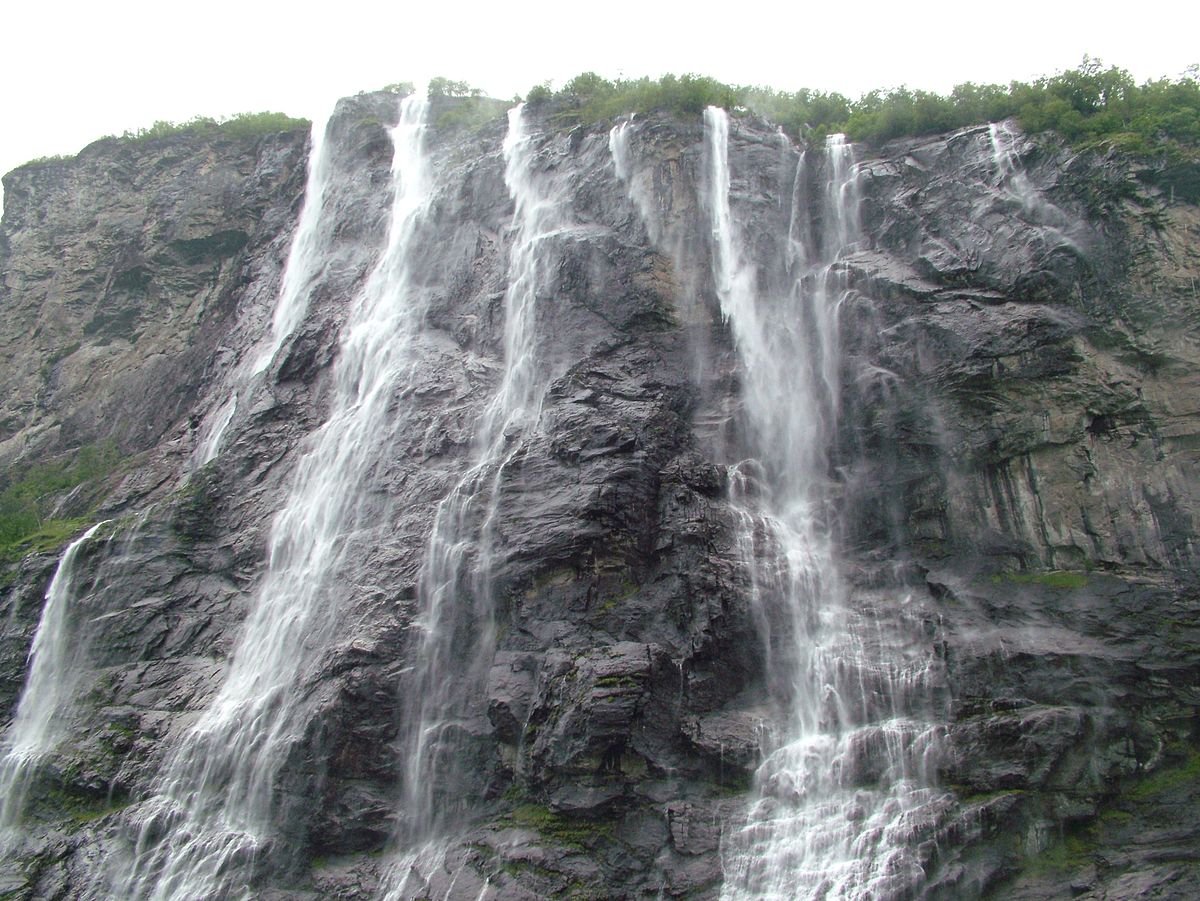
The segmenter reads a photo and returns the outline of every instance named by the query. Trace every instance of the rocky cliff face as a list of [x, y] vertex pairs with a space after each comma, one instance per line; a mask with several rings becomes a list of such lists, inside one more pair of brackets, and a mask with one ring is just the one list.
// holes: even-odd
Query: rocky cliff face
[[[73, 161], [21, 168], [5, 178], [0, 325], [13, 358], [0, 389], [0, 457], [11, 470], [107, 441], [122, 456], [111, 472], [61, 500], [63, 514], [110, 520], [79, 551], [67, 622], [73, 689], [56, 713], [66, 737], [40, 760], [0, 877], [5, 898], [120, 897], [130, 884], [152, 897], [740, 897], [766, 893], [737, 869], [738, 840], [765, 801], [784, 809], [806, 790], [755, 776], [787, 698], [731, 483], [746, 471], [748, 378], [714, 263], [710, 138], [701, 123], [653, 117], [628, 124], [619, 146], [606, 125], [563, 132], [527, 110], [529, 183], [553, 219], [524, 218], [504, 121], [465, 131], [431, 111], [425, 147], [435, 176], [403, 261], [406, 298], [421, 298], [420, 324], [387, 388], [387, 429], [376, 436], [319, 597], [323, 618], [295, 644], [263, 821], [226, 826], [252, 836], [219, 861], [203, 894], [185, 879], [172, 887], [172, 847], [204, 829], [159, 809], [181, 754], [247, 653], [239, 642], [263, 602], [275, 516], [292, 502], [339, 394], [358, 302], [391, 252], [395, 97], [370, 95], [342, 101], [326, 132], [331, 168], [319, 264], [311, 272], [305, 317], [262, 373], [246, 373], [270, 326], [305, 182], [303, 133], [239, 143], [180, 137], [132, 145], [98, 142]], [[1200, 890], [1200, 720], [1196, 517], [1200, 406], [1200, 211], [1144, 191], [1127, 164], [994, 127], [854, 152], [857, 232], [835, 261], [837, 353], [827, 374], [837, 400], [821, 495], [864, 704], [923, 722], [920, 813], [895, 810], [907, 875], [873, 888], [880, 897], [1192, 897]], [[788, 292], [788, 247], [817, 246], [833, 231], [819, 147], [803, 156], [765, 122], [734, 118], [728, 139], [729, 207], [765, 303]], [[2, 703], [14, 714], [58, 548], [10, 563], [3, 590]], [[527, 278], [532, 400], [487, 442], [482, 437], [513, 377], [514, 274]], [[867, 797], [896, 758], [881, 715], [837, 780]], [[438, 529], [455, 512], [449, 581], [431, 584]], [[238, 399], [210, 463], [197, 456], [232, 394]], [[213, 787], [233, 793], [234, 770], [183, 789], [182, 808]], [[867, 897], [867, 888], [830, 880], [831, 897]], [[861, 830], [864, 856], [889, 841]]]

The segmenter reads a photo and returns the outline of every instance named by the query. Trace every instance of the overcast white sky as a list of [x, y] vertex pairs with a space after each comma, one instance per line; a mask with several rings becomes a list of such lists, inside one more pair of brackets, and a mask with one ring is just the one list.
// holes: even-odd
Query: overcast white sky
[[1200, 4], [1192, 0], [970, 2], [831, 2], [817, 5], [797, 0], [664, 3], [653, 0], [526, 0], [483, 2], [475, 0], [336, 0], [315, 6], [301, 1], [209, 0], [187, 3], [133, 0], [10, 0], [0, 14], [0, 173], [36, 156], [75, 152], [97, 137], [168, 120], [271, 109], [309, 118], [323, 114], [337, 97], [403, 80], [421, 83], [435, 74], [468, 81], [494, 96], [509, 97], [549, 78], [557, 85], [588, 69], [610, 77], [695, 72], [735, 83], [758, 83], [789, 90], [806, 87], [857, 95], [872, 88], [898, 86], [945, 91], [961, 81], [1008, 82], [1077, 66], [1085, 53], [1130, 70], [1139, 79], [1177, 75], [1200, 58]]

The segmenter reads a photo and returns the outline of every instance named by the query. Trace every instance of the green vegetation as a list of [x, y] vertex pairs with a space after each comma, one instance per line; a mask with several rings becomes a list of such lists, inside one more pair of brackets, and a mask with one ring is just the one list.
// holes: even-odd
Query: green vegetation
[[641, 689], [642, 685], [641, 681], [637, 678], [628, 674], [611, 674], [598, 677], [595, 681], [594, 685], [598, 688]]
[[667, 75], [656, 81], [648, 78], [608, 81], [591, 71], [575, 77], [556, 93], [551, 93], [547, 84], [536, 86], [526, 98], [531, 106], [550, 104], [556, 118], [565, 124], [593, 122], [628, 113], [643, 113], [659, 110], [682, 116], [701, 113], [706, 106], [736, 107], [742, 104], [742, 90], [703, 76], [691, 75], [678, 76]]
[[435, 127], [440, 131], [463, 130], [476, 130], [503, 117], [509, 105], [505, 102], [479, 96], [472, 96], [460, 99], [456, 98], [454, 103], [436, 107]]
[[613, 828], [611, 824], [587, 819], [570, 819], [547, 808], [536, 804], [529, 803], [517, 806], [509, 816], [513, 824], [533, 830], [557, 844], [567, 847], [582, 849], [590, 846], [598, 839], [612, 839]]
[[961, 805], [983, 804], [996, 799], [1012, 795], [1022, 795], [1024, 790], [1016, 789], [1004, 789], [982, 790], [968, 785], [951, 783], [944, 787], [952, 791]]
[[174, 494], [175, 502], [171, 523], [172, 530], [187, 544], [213, 537], [214, 522], [213, 517], [218, 504], [217, 485], [214, 470], [209, 466], [194, 472]]
[[128, 807], [131, 802], [124, 799], [113, 799], [82, 792], [70, 785], [53, 785], [46, 789], [46, 799], [59, 808], [72, 823], [78, 826], [83, 826], [118, 812]]
[[0, 493], [0, 561], [16, 559], [31, 552], [51, 550], [60, 546], [88, 523], [86, 519], [57, 516], [54, 508], [64, 494], [110, 473], [119, 461], [116, 445], [108, 444], [85, 447], [52, 461], [33, 465], [4, 476]]
[[238, 139], [248, 139], [310, 126], [309, 120], [290, 117], [280, 112], [259, 112], [255, 113], [242, 113], [223, 119], [198, 116], [186, 122], [178, 123], [161, 120], [148, 127], [133, 132], [127, 131], [118, 138], [123, 141], [140, 141], [176, 135], [217, 136]]
[[1137, 801], [1153, 800], [1165, 796], [1177, 795], [1193, 789], [1200, 784], [1200, 752], [1190, 750], [1184, 759], [1177, 764], [1159, 768], [1131, 785], [1123, 794], [1125, 798]]
[[1079, 67], [1028, 83], [1015, 81], [1007, 85], [959, 84], [947, 95], [904, 88], [872, 91], [853, 101], [839, 94], [805, 90], [789, 93], [763, 87], [728, 85], [703, 76], [691, 75], [609, 81], [591, 72], [577, 76], [555, 93], [545, 82], [530, 89], [525, 101], [564, 126], [600, 121], [624, 114], [663, 111], [681, 116], [697, 114], [710, 104], [734, 111], [749, 110], [776, 123], [793, 137], [819, 140], [831, 133], [844, 132], [851, 140], [878, 143], [897, 138], [939, 133], [1015, 117], [1026, 132], [1055, 132], [1078, 147], [1112, 147], [1156, 164], [1159, 182], [1192, 199], [1200, 198], [1200, 68], [1194, 66], [1177, 79], [1157, 79], [1138, 84], [1127, 71], [1086, 57]]
[[707, 783], [705, 787], [709, 794], [716, 797], [732, 797], [744, 794], [750, 791], [753, 786], [753, 774], [735, 765], [723, 769], [716, 779]]
[[1076, 589], [1086, 587], [1088, 576], [1086, 572], [1066, 571], [1051, 571], [1049, 572], [1034, 572], [1004, 573], [991, 576], [991, 582], [996, 583], [1037, 584], [1046, 587], [1060, 589]]
[[1200, 752], [1193, 748], [1177, 746], [1168, 753], [1168, 762], [1148, 774], [1121, 783], [1116, 794], [1108, 798], [1093, 823], [1070, 826], [1041, 852], [1028, 858], [1025, 863], [1025, 873], [1035, 877], [1059, 876], [1080, 870], [1092, 862], [1097, 851], [1118, 848], [1135, 832], [1168, 822], [1193, 803], [1200, 789]]
[[80, 349], [81, 344], [78, 340], [60, 348], [49, 355], [40, 367], [40, 372], [44, 380], [48, 379], [51, 375], [55, 366], [60, 362], [73, 354]]
[[438, 131], [447, 132], [467, 130], [476, 131], [491, 123], [503, 118], [510, 104], [504, 101], [486, 97], [481, 89], [473, 87], [464, 81], [457, 81], [442, 77], [435, 77], [430, 80], [428, 87], [428, 96], [431, 102], [434, 115], [434, 125]]
[[35, 158], [27, 161], [24, 165], [34, 167], [51, 165], [57, 163], [73, 159], [73, 156], [68, 154], [55, 154]]
[[1080, 869], [1088, 864], [1095, 849], [1095, 837], [1089, 830], [1067, 835], [1030, 859], [1026, 865], [1026, 872], [1036, 876], [1043, 876], [1055, 873], [1071, 872]]
[[1100, 816], [1100, 823], [1108, 827], [1119, 828], [1127, 826], [1134, 820], [1133, 816], [1130, 812], [1119, 809], [1107, 809]]
[[1127, 71], [1085, 58], [1081, 67], [1029, 83], [1013, 82], [1009, 86], [962, 84], [945, 96], [901, 88], [887, 93], [872, 92], [853, 104], [845, 124], [845, 132], [854, 139], [880, 141], [902, 136], [927, 134], [1013, 117], [1029, 132], [1055, 131], [1074, 144], [1108, 143], [1135, 154], [1150, 155], [1168, 148], [1197, 150], [1200, 146], [1200, 73], [1194, 68], [1177, 80], [1162, 79], [1138, 85]]
[[427, 93], [430, 99], [447, 98], [478, 98], [483, 96], [483, 90], [475, 88], [463, 81], [457, 81], [442, 77], [435, 77], [430, 80]]

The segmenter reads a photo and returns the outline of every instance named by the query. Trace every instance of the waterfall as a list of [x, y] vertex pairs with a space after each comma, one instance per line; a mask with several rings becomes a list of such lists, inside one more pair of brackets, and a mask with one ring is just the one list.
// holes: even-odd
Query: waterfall
[[[941, 794], [925, 786], [921, 763], [939, 730], [908, 711], [928, 688], [931, 664], [923, 649], [907, 647], [867, 612], [851, 605], [835, 542], [830, 450], [839, 423], [841, 366], [838, 307], [848, 293], [838, 261], [859, 242], [857, 181], [851, 148], [840, 135], [830, 136], [818, 163], [807, 153], [798, 159], [783, 267], [791, 286], [786, 296], [770, 296], [765, 269], [780, 262], [755, 260], [730, 202], [729, 117], [712, 107], [705, 114], [707, 210], [711, 227], [713, 277], [722, 313], [729, 324], [742, 371], [742, 454], [730, 469], [730, 500], [739, 522], [738, 549], [748, 577], [751, 604], [764, 640], [767, 683], [775, 713], [764, 734], [764, 758], [756, 774], [756, 794], [742, 821], [730, 825], [723, 840], [724, 899], [880, 899], [900, 896], [924, 878], [915, 843], [936, 815]], [[824, 177], [824, 190], [810, 190], [811, 180]], [[889, 601], [902, 609], [904, 596]]]
[[324, 234], [323, 213], [332, 170], [332, 156], [327, 134], [332, 118], [332, 112], [323, 121], [313, 120], [303, 203], [284, 269], [282, 284], [272, 320], [269, 344], [254, 359], [251, 374], [261, 373], [270, 365], [279, 350], [303, 319], [308, 307], [309, 289], [319, 273]]
[[657, 243], [660, 239], [657, 217], [655, 215], [653, 199], [635, 184], [635, 169], [631, 141], [634, 118], [630, 117], [613, 126], [609, 133], [609, 149], [618, 181], [624, 185], [628, 195], [637, 208], [642, 221], [651, 234], [652, 240]]
[[[114, 894], [126, 898], [186, 899], [249, 896], [255, 857], [267, 850], [287, 811], [276, 785], [291, 750], [302, 740], [306, 722], [305, 685], [318, 673], [321, 659], [339, 624], [339, 599], [347, 589], [337, 581], [347, 543], [359, 525], [359, 501], [366, 479], [400, 424], [390, 416], [396, 385], [406, 385], [426, 308], [410, 274], [410, 251], [432, 195], [432, 177], [424, 146], [428, 101], [411, 95], [402, 101], [398, 125], [391, 131], [393, 197], [385, 249], [349, 308], [332, 371], [330, 411], [327, 421], [314, 434], [297, 466], [287, 501], [272, 523], [266, 569], [216, 697], [178, 743], [156, 781], [155, 796], [134, 810], [137, 839], [132, 862], [115, 877]], [[276, 316], [276, 339], [284, 333], [296, 312]], [[287, 284], [300, 285], [301, 274]]]
[[678, 283], [675, 299], [675, 316], [686, 330], [697, 384], [703, 382], [711, 371], [707, 335], [711, 325], [711, 311], [703, 299], [708, 248], [698, 248], [691, 235], [685, 201], [677, 204], [671, 196], [658, 194], [659, 174], [655, 171], [657, 160], [649, 166], [633, 145], [636, 117], [632, 116], [615, 124], [609, 131], [609, 149], [617, 179], [635, 208], [652, 245], [671, 260]]
[[77, 558], [82, 548], [108, 520], [94, 525], [65, 548], [46, 592], [39, 621], [27, 660], [27, 678], [12, 722], [0, 746], [0, 838], [7, 844], [7, 833], [19, 824], [28, 790], [41, 762], [65, 736], [63, 715], [73, 700], [82, 667], [71, 616], [71, 607], [75, 591]]
[[232, 389], [229, 398], [207, 419], [194, 455], [195, 465], [204, 466], [220, 453], [224, 436], [237, 411], [239, 391], [252, 379], [267, 369], [284, 343], [304, 319], [312, 284], [319, 278], [327, 228], [324, 213], [328, 189], [332, 173], [332, 155], [327, 135], [332, 119], [332, 113], [323, 120], [314, 120], [311, 131], [304, 197], [297, 225], [290, 244], [269, 333], [249, 351], [249, 356], [238, 365], [231, 377]]
[[529, 131], [522, 104], [510, 110], [504, 143], [505, 183], [514, 205], [507, 286], [504, 298], [503, 373], [481, 416], [474, 437], [470, 466], [438, 506], [422, 566], [412, 671], [401, 690], [406, 701], [403, 723], [404, 768], [401, 810], [400, 854], [384, 884], [384, 898], [394, 901], [424, 892], [430, 873], [442, 867], [446, 849], [438, 839], [472, 803], [467, 785], [472, 775], [462, 770], [472, 736], [471, 709], [478, 703], [495, 648], [493, 571], [497, 560], [493, 529], [500, 506], [500, 489], [505, 470], [525, 451], [524, 437], [538, 424], [549, 380], [545, 362], [539, 359], [536, 322], [538, 297], [548, 291], [553, 273], [545, 242], [569, 228], [563, 206], [547, 180], [535, 171], [536, 136]]
[[1014, 142], [1015, 135], [1005, 123], [989, 123], [988, 129], [989, 141], [991, 147], [993, 163], [997, 178], [1001, 184], [1012, 179], [1024, 179], [1017, 164]]
[[1077, 226], [1075, 221], [1041, 194], [1031, 182], [1021, 165], [1017, 147], [1018, 134], [1005, 122], [989, 123], [988, 136], [997, 189], [1019, 204], [1023, 218], [1030, 222], [1045, 227], [1049, 233], [1063, 244], [1077, 251], [1081, 248], [1070, 232]]
[[1016, 134], [1004, 123], [990, 123], [988, 129], [989, 140], [998, 187], [1015, 198], [1026, 215], [1033, 215], [1039, 212], [1045, 203], [1031, 184], [1018, 164], [1018, 158], [1015, 146]]
[[221, 449], [224, 435], [236, 412], [238, 400], [238, 394], [235, 390], [226, 401], [216, 412], [206, 427], [204, 434], [197, 446], [194, 457], [200, 467], [210, 462], [217, 457]]

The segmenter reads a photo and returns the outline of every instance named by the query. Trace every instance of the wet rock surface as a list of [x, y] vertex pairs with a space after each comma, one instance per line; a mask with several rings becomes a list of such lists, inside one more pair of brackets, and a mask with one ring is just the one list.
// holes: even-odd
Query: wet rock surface
[[[1020, 183], [1000, 172], [988, 128], [859, 151], [863, 242], [841, 262], [842, 408], [833, 464], [844, 575], [865, 634], [913, 634], [945, 673], [927, 704], [946, 729], [936, 778], [949, 797], [936, 845], [922, 851], [926, 896], [948, 898], [1185, 898], [1199, 895], [1200, 597], [1195, 579], [1200, 405], [1200, 210], [1145, 193], [1118, 159], [1074, 155], [1051, 140], [1011, 136]], [[570, 225], [544, 243], [550, 286], [534, 324], [550, 386], [537, 428], [500, 481], [494, 533], [498, 644], [476, 706], [459, 725], [472, 758], [439, 796], [470, 800], [460, 829], [414, 867], [410, 896], [526, 898], [718, 897], [723, 829], [744, 810], [760, 755], [760, 724], [777, 715], [726, 492], [741, 394], [732, 340], [715, 304], [700, 197], [704, 174], [701, 125], [653, 117], [637, 125], [634, 191], [614, 172], [606, 127], [544, 132], [537, 164], [566, 202]], [[302, 132], [239, 145], [184, 137], [131, 147], [102, 141], [71, 161], [21, 169], [6, 178], [0, 328], [14, 360], [0, 382], [0, 459], [12, 464], [111, 439], [124, 454], [96, 516], [115, 520], [88, 549], [77, 611], [81, 689], [70, 711], [73, 737], [50, 758], [31, 795], [24, 844], [0, 869], [0, 894], [17, 898], [104, 897], [104, 858], [128, 851], [131, 817], [166, 755], [214, 694], [263, 570], [266, 535], [306, 438], [324, 419], [329, 371], [349, 300], [383, 249], [395, 98], [373, 94], [343, 101], [333, 121], [337, 238], [304, 320], [232, 422], [220, 456], [197, 470], [198, 424], [227, 398], [231, 375], [268, 327], [305, 178]], [[503, 368], [503, 306], [512, 234], [499, 120], [476, 130], [433, 128], [440, 176], [415, 275], [432, 298], [417, 364], [394, 397], [413, 424], [375, 464], [338, 581], [343, 626], [305, 678], [309, 717], [281, 778], [283, 852], [259, 867], [258, 898], [373, 898], [388, 865], [397, 820], [398, 727], [423, 555], [436, 506], [470, 464], [474, 427]], [[732, 205], [765, 257], [786, 241], [793, 174], [773, 127], [741, 118], [731, 132]], [[11, 564], [3, 589], [0, 700], [13, 711], [54, 553]]]

